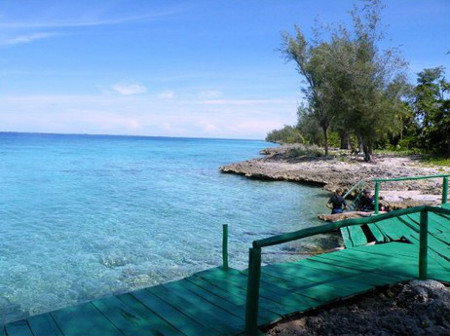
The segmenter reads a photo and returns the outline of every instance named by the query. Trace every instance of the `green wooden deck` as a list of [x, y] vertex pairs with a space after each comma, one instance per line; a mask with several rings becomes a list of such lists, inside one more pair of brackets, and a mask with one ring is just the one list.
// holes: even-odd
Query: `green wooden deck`
[[[117, 296], [113, 296], [39, 315], [5, 325], [0, 331], [0, 335], [22, 336], [129, 335], [175, 335], [198, 336], [235, 335], [243, 332], [245, 328], [245, 310], [246, 306], [247, 272], [230, 269], [225, 271], [220, 268], [214, 268], [181, 280], [160, 285]], [[316, 256], [296, 262], [282, 263], [262, 266], [261, 273], [258, 325], [267, 325], [286, 315], [300, 311], [305, 311], [336, 300], [372, 290], [378, 286], [393, 284], [417, 278], [419, 248], [418, 223], [420, 214], [412, 214], [368, 225], [372, 236], [358, 226], [342, 229], [347, 249]], [[450, 282], [450, 216], [430, 213], [429, 234], [428, 277], [445, 282]], [[374, 245], [367, 244], [371, 239], [379, 243]]]

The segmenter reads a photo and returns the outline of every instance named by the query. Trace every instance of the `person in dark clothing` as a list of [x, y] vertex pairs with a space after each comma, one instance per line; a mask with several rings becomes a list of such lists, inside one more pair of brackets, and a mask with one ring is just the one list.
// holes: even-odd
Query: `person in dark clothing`
[[374, 210], [374, 199], [371, 195], [371, 194], [370, 190], [365, 189], [364, 191], [363, 189], [361, 196], [359, 200], [359, 210], [368, 212]]
[[327, 204], [327, 207], [331, 208], [332, 210], [331, 214], [341, 213], [346, 209], [347, 205], [345, 200], [342, 196], [342, 189], [338, 188], [333, 195], [332, 195]]

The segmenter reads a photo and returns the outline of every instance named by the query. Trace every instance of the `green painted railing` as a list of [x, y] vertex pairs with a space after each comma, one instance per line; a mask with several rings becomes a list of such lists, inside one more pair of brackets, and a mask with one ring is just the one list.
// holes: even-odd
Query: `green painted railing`
[[253, 241], [252, 246], [249, 250], [249, 267], [246, 304], [246, 334], [251, 336], [260, 334], [258, 328], [258, 316], [259, 294], [261, 271], [261, 248], [276, 245], [320, 234], [330, 233], [341, 228], [356, 225], [375, 223], [380, 221], [413, 213], [421, 212], [420, 229], [420, 237], [418, 275], [419, 279], [427, 279], [427, 270], [428, 224], [428, 212], [438, 213], [450, 215], [450, 209], [427, 206], [420, 206], [418, 207], [398, 210], [376, 216], [351, 219], [339, 222], [328, 223], [317, 227], [312, 227], [289, 233], [279, 235], [260, 240]]
[[363, 179], [361, 180], [353, 186], [344, 194], [343, 198], [346, 199], [351, 193], [351, 192], [360, 186], [365, 184], [367, 180]]
[[375, 203], [374, 206], [375, 214], [379, 214], [379, 194], [380, 184], [384, 182], [391, 182], [411, 180], [417, 180], [437, 178], [443, 178], [442, 197], [442, 204], [446, 204], [448, 199], [449, 181], [449, 177], [450, 175], [446, 174], [439, 175], [424, 176], [408, 177], [395, 178], [383, 179], [372, 179], [371, 181], [375, 183], [375, 192], [374, 199]]
[[223, 267], [222, 265], [223, 270], [227, 270], [229, 269], [228, 258], [228, 224], [224, 224], [223, 226], [223, 230], [222, 249], [222, 253]]

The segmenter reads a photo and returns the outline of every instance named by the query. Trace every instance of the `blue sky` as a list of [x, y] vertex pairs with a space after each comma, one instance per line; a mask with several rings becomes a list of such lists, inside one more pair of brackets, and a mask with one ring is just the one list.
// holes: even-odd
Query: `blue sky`
[[[315, 21], [320, 24], [350, 22], [349, 12], [353, 2], [343, 0], [175, 1], [86, 1], [0, 1], [0, 131], [145, 135], [263, 139], [270, 130], [296, 122], [296, 107], [302, 98], [300, 90], [302, 83], [293, 63], [286, 63], [279, 51], [282, 31], [292, 32], [296, 23], [309, 38]], [[427, 67], [450, 66], [450, 0], [388, 0], [382, 17], [387, 29], [386, 46], [399, 47], [409, 64], [410, 79], [414, 81], [416, 73]]]

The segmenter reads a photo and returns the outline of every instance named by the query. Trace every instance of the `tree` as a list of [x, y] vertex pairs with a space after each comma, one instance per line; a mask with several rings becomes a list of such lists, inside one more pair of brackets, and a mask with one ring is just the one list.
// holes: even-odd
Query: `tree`
[[307, 84], [306, 88], [302, 89], [311, 108], [311, 112], [323, 132], [325, 152], [326, 157], [328, 154], [328, 132], [333, 116], [334, 110], [330, 110], [327, 103], [326, 88], [326, 64], [321, 58], [326, 52], [327, 45], [324, 43], [317, 46], [309, 45], [299, 27], [295, 26], [296, 34], [295, 38], [286, 33], [283, 34], [283, 52], [288, 60], [294, 60], [297, 64], [297, 70], [305, 79]]
[[298, 128], [292, 126], [286, 125], [281, 129], [279, 130], [274, 130], [272, 131], [267, 135], [265, 140], [270, 142], [285, 143], [301, 143], [305, 142], [303, 136]]
[[365, 160], [368, 162], [375, 142], [391, 133], [400, 132], [401, 128], [400, 116], [402, 112], [401, 99], [406, 83], [404, 72], [406, 68], [406, 62], [399, 56], [399, 52], [395, 49], [379, 50], [378, 44], [383, 38], [384, 34], [380, 27], [380, 22], [382, 6], [379, 0], [368, 0], [361, 12], [355, 7], [352, 13], [354, 26], [353, 53], [352, 64], [345, 70], [349, 73], [348, 77], [351, 83], [349, 85], [350, 89], [347, 94], [349, 98], [348, 114], [353, 123], [349, 124], [362, 143]]
[[414, 89], [414, 96], [413, 109], [420, 128], [420, 132], [419, 139], [421, 147], [425, 148], [429, 150], [433, 150], [444, 153], [450, 156], [450, 101], [449, 97], [450, 89], [450, 83], [444, 79], [444, 67], [435, 67], [437, 68], [425, 69], [418, 74], [417, 86]]
[[374, 142], [388, 134], [401, 130], [401, 124], [398, 117], [401, 113], [400, 99], [402, 92], [402, 85], [392, 85], [392, 83], [404, 83], [403, 74], [406, 64], [395, 49], [379, 50], [378, 43], [383, 39], [383, 33], [380, 29], [381, 5], [380, 0], [366, 0], [362, 9], [355, 7], [352, 13], [353, 21], [353, 33], [342, 26], [332, 32], [330, 41], [321, 40], [318, 34], [312, 42], [308, 43], [300, 29], [296, 26], [296, 35], [283, 34], [283, 51], [288, 60], [294, 60], [297, 64], [297, 69], [308, 85], [303, 90], [312, 113], [308, 114], [314, 117], [323, 131], [325, 151], [328, 156], [328, 131], [331, 126], [339, 132], [344, 139], [350, 131], [357, 136], [361, 143], [365, 156], [365, 160], [369, 162]]
[[323, 135], [321, 128], [314, 115], [312, 109], [308, 106], [304, 104], [300, 104], [297, 111], [298, 122], [296, 127], [300, 132], [303, 136], [306, 142], [310, 144], [323, 145], [324, 142]]

